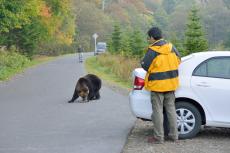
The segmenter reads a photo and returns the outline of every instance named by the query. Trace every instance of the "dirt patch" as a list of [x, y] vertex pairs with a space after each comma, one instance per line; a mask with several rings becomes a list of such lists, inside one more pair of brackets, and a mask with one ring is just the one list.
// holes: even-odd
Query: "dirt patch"
[[166, 140], [164, 144], [149, 144], [147, 141], [148, 136], [151, 136], [153, 132], [152, 126], [152, 122], [147, 121], [143, 121], [138, 119], [135, 124], [135, 125], [128, 138], [125, 146], [122, 153], [229, 153], [230, 151], [230, 129], [222, 128], [205, 128], [201, 130], [201, 131], [195, 138], [191, 139], [181, 140], [180, 139], [178, 143], [175, 143], [167, 141]]

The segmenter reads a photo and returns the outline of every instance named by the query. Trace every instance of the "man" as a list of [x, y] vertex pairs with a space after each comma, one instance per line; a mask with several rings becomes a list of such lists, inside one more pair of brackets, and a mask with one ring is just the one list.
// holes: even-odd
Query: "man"
[[157, 27], [152, 27], [148, 32], [148, 40], [151, 45], [149, 47], [141, 63], [142, 68], [144, 68], [147, 72], [145, 79], [145, 89], [151, 91], [151, 100], [153, 112], [151, 117], [154, 125], [154, 135], [148, 138], [148, 143], [164, 143], [163, 114], [163, 106], [164, 106], [168, 119], [169, 127], [169, 131], [168, 138], [173, 141], [177, 141], [178, 139], [177, 123], [175, 107], [175, 97], [174, 92], [179, 85], [178, 72], [178, 67], [180, 63], [180, 56], [177, 50], [172, 44], [167, 42], [162, 38], [162, 34], [161, 30]]
[[80, 63], [83, 62], [83, 54], [84, 50], [81, 45], [79, 45], [78, 50], [79, 61]]

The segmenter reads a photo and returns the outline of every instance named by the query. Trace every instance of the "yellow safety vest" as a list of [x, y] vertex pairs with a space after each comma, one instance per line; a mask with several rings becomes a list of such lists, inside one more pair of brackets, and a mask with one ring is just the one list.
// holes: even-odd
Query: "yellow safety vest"
[[149, 49], [158, 53], [158, 54], [154, 59], [151, 64], [146, 75], [145, 80], [145, 89], [152, 91], [159, 92], [175, 91], [178, 87], [179, 86], [178, 69], [180, 62], [180, 58], [177, 57], [174, 51], [172, 51], [172, 44], [170, 43], [166, 43], [165, 45], [159, 46], [150, 46]]

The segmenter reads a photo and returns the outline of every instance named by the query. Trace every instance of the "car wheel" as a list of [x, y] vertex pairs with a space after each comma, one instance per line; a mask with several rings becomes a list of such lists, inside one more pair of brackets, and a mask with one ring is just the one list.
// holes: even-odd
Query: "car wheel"
[[176, 108], [177, 120], [178, 130], [179, 138], [181, 139], [185, 139], [194, 137], [200, 130], [201, 126], [201, 117], [200, 113], [197, 108], [193, 105], [187, 102], [177, 102], [176, 104]]

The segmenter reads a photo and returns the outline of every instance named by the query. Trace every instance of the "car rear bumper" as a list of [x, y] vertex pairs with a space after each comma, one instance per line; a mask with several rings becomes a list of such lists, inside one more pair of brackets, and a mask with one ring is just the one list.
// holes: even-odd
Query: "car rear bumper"
[[131, 110], [135, 117], [136, 116], [138, 118], [148, 119], [151, 120], [152, 108], [150, 97], [150, 92], [145, 90], [132, 90], [129, 95], [129, 101]]

